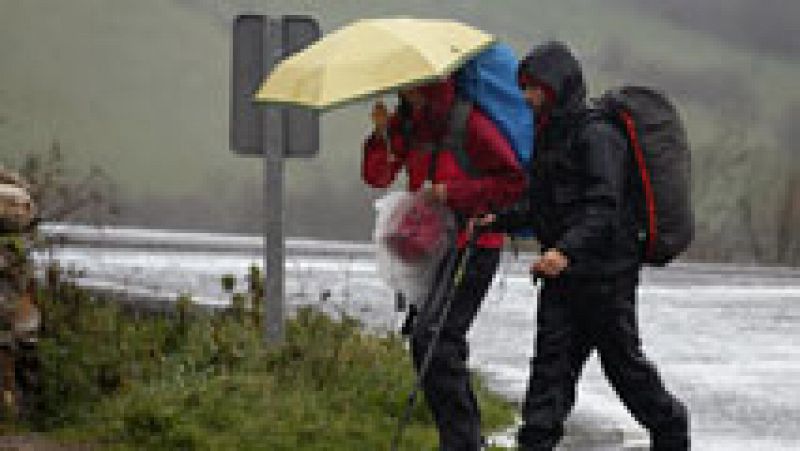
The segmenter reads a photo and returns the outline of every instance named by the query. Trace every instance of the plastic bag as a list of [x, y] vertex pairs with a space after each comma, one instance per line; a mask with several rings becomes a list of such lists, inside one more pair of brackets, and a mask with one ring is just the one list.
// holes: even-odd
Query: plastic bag
[[391, 288], [402, 293], [409, 302], [418, 305], [422, 303], [433, 282], [436, 271], [449, 250], [453, 245], [456, 227], [453, 213], [444, 205], [431, 199], [423, 193], [391, 192], [376, 201], [376, 224], [373, 238], [377, 248], [378, 273]]

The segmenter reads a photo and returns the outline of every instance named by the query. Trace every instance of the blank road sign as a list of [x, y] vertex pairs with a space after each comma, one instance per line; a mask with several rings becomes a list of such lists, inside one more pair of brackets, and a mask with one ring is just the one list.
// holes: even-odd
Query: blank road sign
[[[284, 107], [283, 119], [284, 129], [284, 156], [294, 158], [313, 157], [318, 153], [319, 145], [319, 127], [318, 112], [310, 109], [299, 107]], [[318, 39], [320, 35], [320, 30], [316, 21], [307, 17], [295, 16], [288, 16], [283, 18], [283, 41], [284, 57], [303, 49]]]
[[261, 110], [252, 100], [253, 93], [258, 88], [263, 72], [263, 32], [265, 20], [264, 16], [248, 15], [236, 17], [233, 29], [232, 66], [231, 77], [231, 88], [230, 145], [235, 152], [247, 155], [262, 155], [262, 121]]
[[[281, 153], [286, 157], [314, 157], [319, 151], [319, 121], [317, 112], [297, 107], [275, 107], [254, 103], [252, 99], [261, 82], [279, 60], [304, 48], [319, 38], [320, 34], [319, 26], [313, 18], [302, 16], [287, 16], [279, 20], [259, 15], [240, 15], [235, 19], [233, 31], [231, 86], [230, 146], [237, 153], [243, 155], [262, 156], [269, 142], [283, 143]], [[280, 123], [270, 123], [264, 113], [266, 108], [277, 108], [281, 110]], [[282, 140], [273, 138], [282, 133]]]

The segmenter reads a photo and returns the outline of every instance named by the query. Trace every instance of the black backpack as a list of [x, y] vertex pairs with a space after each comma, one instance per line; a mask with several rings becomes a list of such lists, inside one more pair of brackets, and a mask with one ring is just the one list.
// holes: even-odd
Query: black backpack
[[688, 248], [694, 234], [694, 218], [691, 201], [691, 156], [685, 128], [677, 110], [665, 94], [652, 88], [636, 86], [624, 86], [608, 91], [595, 101], [595, 107], [623, 131], [628, 139], [629, 148], [633, 153], [634, 173], [632, 177], [637, 188], [637, 213], [643, 250], [643, 262], [662, 267]]

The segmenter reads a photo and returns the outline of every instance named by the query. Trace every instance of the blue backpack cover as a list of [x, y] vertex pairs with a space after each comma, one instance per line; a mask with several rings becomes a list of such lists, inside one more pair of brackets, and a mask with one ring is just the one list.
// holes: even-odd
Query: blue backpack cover
[[[512, 48], [505, 43], [495, 43], [465, 63], [456, 74], [456, 82], [457, 90], [485, 113], [507, 139], [524, 169], [529, 172], [534, 150], [534, 111], [528, 106], [518, 85], [517, 76], [519, 62]], [[526, 228], [512, 232], [511, 236], [523, 238], [532, 238], [535, 234], [531, 228]]]
[[534, 122], [533, 111], [526, 103], [517, 82], [517, 73], [519, 62], [512, 48], [504, 43], [495, 43], [465, 63], [456, 74], [456, 84], [458, 92], [476, 105], [488, 116], [504, 135], [514, 150], [520, 163], [527, 170], [530, 166], [534, 145]]

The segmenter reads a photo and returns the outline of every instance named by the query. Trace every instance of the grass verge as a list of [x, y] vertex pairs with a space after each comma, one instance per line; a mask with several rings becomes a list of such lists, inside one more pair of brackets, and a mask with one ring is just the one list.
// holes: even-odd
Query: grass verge
[[[115, 303], [98, 300], [70, 283], [59, 282], [42, 294], [44, 329], [38, 352], [38, 392], [30, 398], [28, 421], [23, 429], [40, 431], [60, 441], [95, 444], [108, 449], [195, 449], [362, 450], [387, 449], [412, 383], [411, 365], [402, 341], [396, 336], [379, 337], [362, 333], [358, 322], [350, 317], [337, 321], [310, 308], [302, 309], [287, 323], [286, 344], [270, 350], [261, 344], [259, 317], [245, 310], [240, 296], [231, 310], [213, 315], [196, 311], [187, 297], [181, 301], [174, 316], [137, 316], [122, 312]], [[404, 436], [403, 449], [419, 451], [436, 448], [436, 432], [426, 406], [419, 402]], [[513, 422], [513, 407], [479, 387], [479, 395], [486, 431], [502, 428]]]

